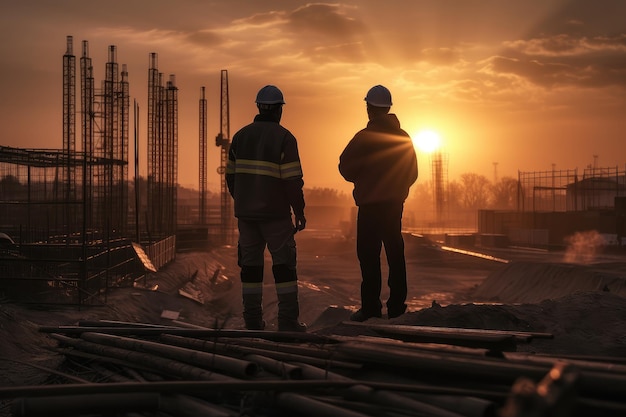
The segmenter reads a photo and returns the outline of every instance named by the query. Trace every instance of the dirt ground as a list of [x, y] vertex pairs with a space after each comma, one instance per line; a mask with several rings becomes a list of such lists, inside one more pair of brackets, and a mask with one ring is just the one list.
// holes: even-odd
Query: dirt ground
[[[392, 320], [370, 319], [370, 323], [401, 324], [547, 332], [554, 334], [554, 339], [534, 341], [520, 350], [545, 354], [626, 357], [626, 258], [622, 255], [598, 255], [584, 265], [563, 262], [565, 254], [517, 249], [493, 251], [481, 250], [491, 259], [448, 250], [420, 236], [405, 235], [409, 292], [407, 314]], [[106, 320], [161, 324], [171, 324], [172, 320], [208, 327], [242, 329], [239, 269], [236, 264], [236, 247], [219, 247], [208, 251], [179, 253], [175, 261], [141, 281], [142, 287], [114, 289], [110, 291], [104, 306], [82, 308], [64, 307], [41, 309], [14, 304], [9, 300], [0, 300], [0, 386], [37, 384], [44, 380], [48, 372], [37, 368], [53, 369], [62, 358], [53, 351], [57, 343], [38, 330], [40, 326], [72, 325], [87, 320]], [[345, 335], [366, 334], [367, 329], [342, 324], [359, 305], [360, 274], [353, 241], [305, 232], [297, 235], [301, 320], [308, 324], [310, 332]], [[266, 265], [264, 309], [269, 331], [276, 329], [276, 298], [268, 256]], [[388, 293], [383, 285], [383, 302]]]

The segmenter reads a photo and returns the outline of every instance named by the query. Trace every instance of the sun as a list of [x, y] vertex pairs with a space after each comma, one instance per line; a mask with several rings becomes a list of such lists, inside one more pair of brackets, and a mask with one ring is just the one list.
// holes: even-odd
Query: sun
[[422, 130], [412, 136], [413, 143], [416, 148], [425, 153], [432, 153], [439, 149], [441, 145], [441, 141], [440, 137], [438, 133], [432, 130]]

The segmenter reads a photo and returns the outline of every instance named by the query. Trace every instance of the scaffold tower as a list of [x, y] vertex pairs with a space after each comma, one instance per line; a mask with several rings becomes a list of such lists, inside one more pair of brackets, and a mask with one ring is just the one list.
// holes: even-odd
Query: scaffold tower
[[[67, 160], [69, 161], [71, 156], [76, 150], [76, 124], [75, 120], [76, 106], [76, 58], [73, 52], [73, 36], [67, 36], [67, 47], [66, 52], [63, 56], [63, 149]], [[74, 198], [73, 194], [74, 188], [74, 174], [72, 164], [68, 164], [65, 168], [65, 174], [66, 188], [65, 199]]]
[[175, 83], [175, 76], [171, 74], [166, 86], [163, 82], [163, 74], [159, 72], [157, 64], [157, 53], [151, 53], [148, 80], [148, 151], [148, 204], [146, 216], [149, 240], [174, 235], [176, 231], [177, 199], [178, 141], [178, 90]]
[[234, 224], [232, 203], [232, 199], [228, 191], [225, 177], [228, 154], [230, 146], [230, 126], [229, 103], [228, 76], [227, 70], [221, 70], [221, 77], [220, 116], [220, 131], [216, 138], [216, 146], [220, 147], [220, 165], [217, 170], [220, 176], [221, 220], [221, 238], [222, 244], [234, 244]]
[[201, 86], [201, 96], [199, 102], [199, 225], [206, 225], [207, 221], [207, 175], [208, 171], [207, 166], [207, 158], [208, 154], [207, 143], [207, 101], [205, 97], [205, 87]]
[[440, 150], [432, 154], [431, 166], [433, 187], [433, 196], [435, 215], [437, 223], [440, 225], [445, 221], [446, 207], [448, 200], [447, 194], [448, 172], [448, 161], [445, 155]]

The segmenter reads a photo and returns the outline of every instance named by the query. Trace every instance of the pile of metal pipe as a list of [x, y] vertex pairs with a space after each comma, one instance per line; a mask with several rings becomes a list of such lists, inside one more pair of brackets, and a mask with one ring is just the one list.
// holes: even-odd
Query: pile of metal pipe
[[[59, 353], [66, 356], [68, 363], [80, 362], [82, 369], [90, 368], [97, 377], [94, 382], [76, 383], [82, 379], [69, 380], [65, 385], [0, 388], [0, 398], [14, 398], [13, 415], [26, 416], [51, 415], [57, 404], [65, 404], [65, 415], [97, 415], [98, 406], [122, 394], [116, 406], [102, 409], [126, 416], [142, 412], [157, 416], [183, 416], [192, 415], [225, 416], [251, 415], [354, 416], [512, 417], [554, 415], [556, 406], [568, 410], [567, 416], [626, 414], [626, 370], [624, 366], [588, 360], [569, 363], [557, 357], [540, 359], [512, 352], [496, 352], [492, 348], [474, 348], [428, 343], [415, 343], [390, 339], [389, 335], [410, 333], [410, 329], [386, 329], [386, 337], [355, 337], [196, 328], [117, 322], [87, 322], [77, 326], [40, 327], [59, 343]], [[50, 402], [49, 414], [41, 414], [46, 402]]]

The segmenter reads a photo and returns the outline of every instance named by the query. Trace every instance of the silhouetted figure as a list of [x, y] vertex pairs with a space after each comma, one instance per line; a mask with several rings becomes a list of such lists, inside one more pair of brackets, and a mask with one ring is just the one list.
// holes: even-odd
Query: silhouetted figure
[[[306, 325], [299, 322], [298, 287], [296, 269], [296, 246], [294, 234], [305, 228], [306, 220], [304, 215], [303, 176], [296, 139], [290, 131], [280, 125], [284, 101], [282, 92], [275, 86], [267, 85], [258, 92], [256, 102], [259, 112], [252, 123], [239, 130], [233, 137], [229, 152], [226, 170], [227, 187], [234, 200], [234, 213], [238, 220], [239, 237], [238, 248], [238, 263], [241, 268], [243, 315], [246, 328], [250, 330], [263, 330], [265, 326], [262, 306], [264, 255], [266, 246], [272, 257], [272, 268], [278, 300], [278, 326], [280, 331], [306, 331]], [[292, 221], [292, 209], [296, 224]]]
[[389, 90], [378, 84], [370, 89], [365, 98], [369, 120], [366, 128], [358, 132], [347, 145], [340, 157], [339, 170], [342, 176], [348, 181], [354, 183], [353, 197], [358, 208], [357, 225], [357, 253], [362, 274], [361, 293], [361, 308], [350, 316], [350, 320], [362, 322], [372, 317], [382, 317], [381, 290], [381, 249], [384, 244], [389, 270], [388, 282], [390, 293], [386, 305], [389, 318], [398, 317], [406, 311], [407, 284], [403, 237], [401, 233], [403, 208], [410, 186], [416, 181], [418, 174], [416, 154], [410, 136], [400, 127], [400, 123], [395, 114], [388, 113], [393, 102]]

